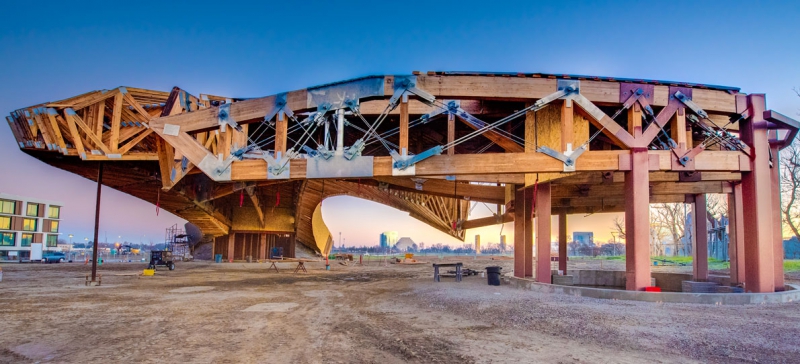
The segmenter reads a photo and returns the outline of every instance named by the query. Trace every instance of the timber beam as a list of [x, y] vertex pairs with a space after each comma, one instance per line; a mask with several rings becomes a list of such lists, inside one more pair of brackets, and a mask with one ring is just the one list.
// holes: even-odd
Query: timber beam
[[[415, 167], [415, 175], [421, 177], [425, 176], [458, 175], [528, 174], [533, 173], [563, 172], [563, 163], [542, 153], [494, 153], [490, 154], [463, 154], [434, 156], [417, 163]], [[630, 151], [620, 150], [616, 151], [587, 151], [576, 162], [576, 171], [626, 171], [630, 169]], [[696, 171], [737, 172], [748, 168], [743, 163], [746, 157], [743, 153], [736, 151], [704, 151], [695, 156]], [[267, 163], [262, 160], [233, 161], [231, 168], [231, 181], [265, 180], [267, 175]], [[672, 168], [670, 151], [648, 151], [648, 166], [651, 171], [668, 171]], [[393, 159], [389, 157], [373, 157], [373, 177], [393, 177], [392, 168]], [[290, 179], [306, 179], [306, 159], [291, 159], [290, 164]], [[186, 143], [192, 143], [193, 138], [187, 137]], [[208, 152], [204, 148], [200, 156]]]

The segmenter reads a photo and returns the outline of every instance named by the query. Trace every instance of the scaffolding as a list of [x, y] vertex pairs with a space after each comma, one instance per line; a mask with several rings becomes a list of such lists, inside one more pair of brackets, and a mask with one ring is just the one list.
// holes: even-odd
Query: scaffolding
[[187, 261], [192, 259], [189, 245], [188, 236], [183, 228], [179, 227], [178, 224], [174, 224], [174, 225], [166, 229], [165, 239], [166, 249], [172, 252], [173, 259], [179, 259], [183, 261]]

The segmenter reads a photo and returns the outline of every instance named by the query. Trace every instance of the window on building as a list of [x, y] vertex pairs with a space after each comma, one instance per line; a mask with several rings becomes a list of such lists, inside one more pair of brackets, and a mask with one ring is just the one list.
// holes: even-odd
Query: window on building
[[51, 221], [50, 232], [57, 233], [59, 228], [59, 222], [57, 221]]
[[21, 246], [26, 247], [30, 247], [33, 240], [33, 234], [26, 233], [22, 233], [21, 236]]
[[0, 216], [0, 229], [11, 230], [11, 218], [7, 216]]
[[27, 206], [27, 210], [26, 212], [27, 216], [38, 216], [39, 210], [39, 204], [32, 203], [28, 203]]
[[10, 214], [14, 214], [15, 212], [16, 206], [16, 202], [14, 201], [4, 200], [0, 200], [0, 213]]
[[60, 207], [56, 206], [50, 206], [48, 212], [48, 218], [55, 219], [59, 219], [60, 217]]
[[2, 232], [4, 233], [0, 233], [0, 246], [14, 246], [15, 244], [15, 233], [11, 232]]
[[23, 231], [37, 231], [37, 219], [29, 219], [25, 218], [27, 219], [23, 219]]
[[48, 235], [47, 237], [46, 246], [49, 247], [56, 247], [57, 245], [57, 243], [58, 235]]

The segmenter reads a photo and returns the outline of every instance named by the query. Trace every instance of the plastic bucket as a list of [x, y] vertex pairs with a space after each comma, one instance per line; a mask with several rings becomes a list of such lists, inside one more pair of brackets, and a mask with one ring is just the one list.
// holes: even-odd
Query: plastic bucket
[[500, 286], [500, 272], [503, 268], [498, 266], [493, 266], [491, 267], [486, 267], [488, 285], [499, 286]]
[[215, 257], [215, 263], [221, 263], [222, 261], [222, 254], [216, 254]]

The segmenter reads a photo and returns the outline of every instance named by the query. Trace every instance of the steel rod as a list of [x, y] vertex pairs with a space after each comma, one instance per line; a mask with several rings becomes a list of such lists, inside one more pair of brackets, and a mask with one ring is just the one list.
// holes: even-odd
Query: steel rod
[[99, 225], [100, 214], [101, 192], [102, 185], [103, 167], [103, 162], [99, 162], [98, 165], [97, 191], [96, 194], [96, 207], [94, 229], [93, 251], [92, 254], [92, 271], [91, 282], [96, 282], [97, 270], [98, 253]]

